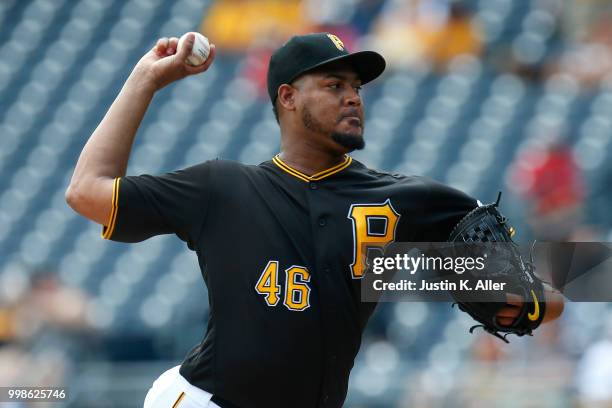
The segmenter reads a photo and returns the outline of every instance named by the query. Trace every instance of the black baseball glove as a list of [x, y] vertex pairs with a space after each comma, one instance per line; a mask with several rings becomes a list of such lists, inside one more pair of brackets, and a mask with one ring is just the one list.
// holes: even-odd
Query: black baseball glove
[[[533, 261], [523, 261], [517, 245], [511, 240], [515, 230], [507, 224], [507, 219], [497, 211], [501, 193], [495, 203], [478, 207], [469, 213], [455, 226], [448, 239], [462, 254], [468, 253], [476, 248], [482, 252], [485, 248], [488, 255], [484, 270], [472, 269], [461, 276], [473, 280], [485, 280], [506, 283], [503, 291], [487, 291], [485, 300], [482, 295], [475, 296], [473, 292], [459, 291], [451, 291], [452, 296], [461, 310], [467, 313], [481, 324], [471, 327], [470, 332], [479, 327], [507, 342], [506, 338], [507, 334], [515, 334], [519, 336], [528, 335], [541, 324], [545, 313], [545, 297], [543, 283], [533, 272]], [[522, 297], [523, 305], [518, 316], [510, 326], [500, 325], [496, 317], [499, 311], [506, 306], [506, 293], [512, 293]]]

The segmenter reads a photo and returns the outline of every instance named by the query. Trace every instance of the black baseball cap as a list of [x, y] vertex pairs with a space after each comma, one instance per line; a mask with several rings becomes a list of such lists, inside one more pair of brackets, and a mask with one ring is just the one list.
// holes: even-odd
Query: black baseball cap
[[267, 78], [268, 93], [274, 105], [277, 96], [278, 88], [283, 84], [289, 84], [303, 74], [326, 64], [338, 61], [345, 61], [354, 68], [363, 84], [367, 83], [378, 77], [384, 71], [386, 64], [385, 59], [379, 54], [373, 51], [363, 51], [350, 53], [339, 38], [332, 34], [323, 32], [294, 36], [272, 54], [269, 64]]

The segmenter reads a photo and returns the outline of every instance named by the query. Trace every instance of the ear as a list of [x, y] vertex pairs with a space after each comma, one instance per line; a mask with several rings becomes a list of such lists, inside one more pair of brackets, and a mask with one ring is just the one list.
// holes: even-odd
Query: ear
[[279, 104], [286, 110], [292, 111], [296, 110], [296, 104], [295, 106], [297, 89], [288, 84], [282, 84], [278, 89], [278, 94], [277, 99]]

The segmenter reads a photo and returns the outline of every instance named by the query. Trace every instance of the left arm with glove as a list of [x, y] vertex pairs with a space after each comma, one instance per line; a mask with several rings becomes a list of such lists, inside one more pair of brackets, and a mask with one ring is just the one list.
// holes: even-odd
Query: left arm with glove
[[448, 241], [466, 247], [482, 245], [497, 245], [498, 248], [495, 263], [481, 274], [473, 273], [472, 278], [488, 278], [497, 279], [507, 282], [507, 290], [492, 301], [473, 301], [463, 294], [458, 292], [452, 293], [460, 309], [467, 313], [480, 324], [474, 327], [481, 327], [488, 332], [506, 341], [506, 334], [529, 335], [541, 324], [558, 318], [563, 310], [563, 296], [541, 280], [535, 273], [532, 262], [523, 260], [517, 246], [512, 240], [513, 228], [508, 225], [508, 220], [498, 211], [499, 196], [497, 202], [476, 208], [463, 217], [450, 234]]

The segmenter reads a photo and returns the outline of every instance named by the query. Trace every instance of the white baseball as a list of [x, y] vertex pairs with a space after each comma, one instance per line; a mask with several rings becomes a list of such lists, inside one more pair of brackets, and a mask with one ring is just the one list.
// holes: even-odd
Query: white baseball
[[[195, 39], [191, 54], [186, 58], [185, 62], [193, 66], [198, 66], [204, 63], [208, 57], [210, 52], [210, 46], [209, 42], [207, 38], [201, 34], [197, 32], [192, 33], [195, 34]], [[180, 52], [189, 32], [183, 35], [179, 40], [177, 50], [177, 52]]]

